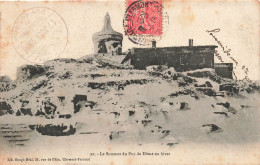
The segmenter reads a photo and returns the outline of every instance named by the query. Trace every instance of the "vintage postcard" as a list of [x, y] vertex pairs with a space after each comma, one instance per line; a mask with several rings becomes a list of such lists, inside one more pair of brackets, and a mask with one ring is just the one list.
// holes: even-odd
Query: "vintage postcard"
[[260, 92], [259, 30], [260, 16], [260, 1], [254, 0], [104, 0], [91, 0], [87, 1], [24, 1], [0, 2], [0, 165], [21, 165], [25, 164], [38, 165], [95, 165], [164, 165], [187, 164], [260, 164], [260, 104], [259, 100]]

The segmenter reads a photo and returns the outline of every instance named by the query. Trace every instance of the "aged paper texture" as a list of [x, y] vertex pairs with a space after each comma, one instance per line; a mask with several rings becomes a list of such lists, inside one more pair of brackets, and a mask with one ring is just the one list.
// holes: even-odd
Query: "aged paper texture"
[[135, 165], [148, 164], [159, 165], [188, 164], [260, 164], [259, 141], [259, 98], [260, 94], [259, 73], [259, 1], [247, 0], [224, 1], [220, 0], [197, 1], [181, 0], [120, 0], [100, 1], [93, 0], [89, 1], [0, 2], [0, 165], [30, 164], [34, 165], [43, 164], [85, 164]]

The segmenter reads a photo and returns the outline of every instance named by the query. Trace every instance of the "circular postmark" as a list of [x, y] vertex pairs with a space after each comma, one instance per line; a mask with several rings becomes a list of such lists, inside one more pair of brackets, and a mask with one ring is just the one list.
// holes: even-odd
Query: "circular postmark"
[[168, 17], [167, 13], [163, 13], [162, 10], [163, 9], [162, 5], [162, 1], [141, 1], [143, 0], [134, 1], [128, 0], [128, 5], [123, 22], [123, 25], [125, 30], [125, 34], [128, 36], [129, 40], [136, 44], [143, 45], [151, 45], [153, 40], [154, 41], [159, 41], [164, 33], [163, 23], [164, 24], [168, 24]]
[[16, 20], [13, 27], [13, 45], [16, 51], [21, 57], [30, 62], [35, 63], [42, 63], [47, 60], [58, 58], [62, 53], [67, 45], [68, 39], [68, 30], [64, 20], [57, 12], [51, 9], [43, 7], [36, 7], [27, 10], [20, 14]]

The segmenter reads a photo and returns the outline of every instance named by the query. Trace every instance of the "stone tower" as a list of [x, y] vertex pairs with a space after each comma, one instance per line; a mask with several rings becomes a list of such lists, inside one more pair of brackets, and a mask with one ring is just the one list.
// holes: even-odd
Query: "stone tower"
[[114, 31], [111, 25], [111, 22], [109, 14], [107, 13], [104, 20], [104, 25], [103, 29], [99, 32], [95, 33], [92, 38], [93, 39], [94, 47], [94, 53], [97, 54], [99, 53], [111, 55], [118, 55], [122, 54], [122, 44], [123, 36], [121, 33]]

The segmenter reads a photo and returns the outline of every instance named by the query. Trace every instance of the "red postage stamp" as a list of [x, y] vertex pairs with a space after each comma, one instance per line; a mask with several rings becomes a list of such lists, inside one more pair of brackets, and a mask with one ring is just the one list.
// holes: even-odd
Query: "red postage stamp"
[[126, 32], [128, 35], [137, 34], [157, 35], [161, 35], [162, 33], [162, 0], [155, 0], [157, 1], [147, 0], [138, 1], [134, 0], [128, 0], [127, 3], [128, 7], [126, 13], [126, 22], [127, 28]]
[[[125, 34], [129, 37], [129, 39], [135, 43], [141, 44], [145, 44], [143, 40], [146, 40], [147, 36], [154, 37], [156, 38], [161, 36], [163, 32], [163, 25], [162, 0], [127, 0], [126, 4], [127, 6], [124, 21]], [[138, 39], [139, 41], [135, 40]]]

